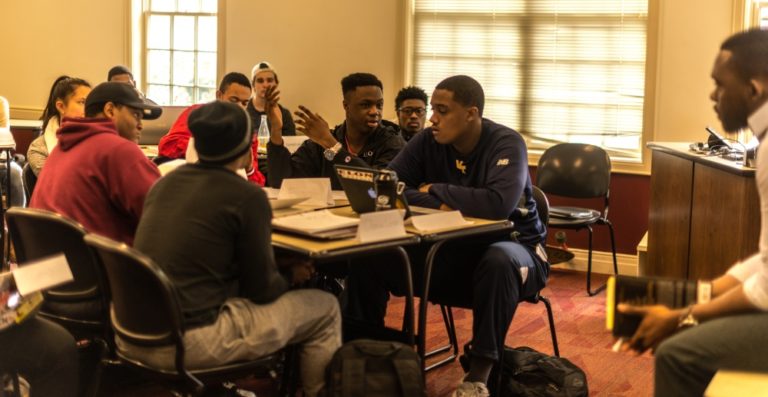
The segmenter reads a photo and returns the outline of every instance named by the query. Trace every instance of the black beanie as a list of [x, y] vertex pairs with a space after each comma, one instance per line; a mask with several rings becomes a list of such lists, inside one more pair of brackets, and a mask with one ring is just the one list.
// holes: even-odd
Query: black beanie
[[235, 104], [221, 101], [212, 101], [192, 111], [188, 119], [188, 126], [195, 140], [194, 145], [200, 161], [206, 163], [225, 164], [237, 158], [251, 148], [252, 142], [252, 134], [250, 117], [243, 108]]

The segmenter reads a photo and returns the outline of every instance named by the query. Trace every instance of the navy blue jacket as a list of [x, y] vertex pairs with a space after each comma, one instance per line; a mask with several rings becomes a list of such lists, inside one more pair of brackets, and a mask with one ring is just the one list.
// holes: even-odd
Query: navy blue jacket
[[[414, 136], [389, 166], [406, 185], [406, 197], [411, 205], [433, 208], [438, 208], [443, 203], [467, 216], [488, 219], [508, 219], [514, 222], [514, 228], [518, 235], [518, 241], [529, 246], [544, 242], [546, 235], [545, 226], [540, 222], [533, 197], [527, 159], [527, 148], [524, 140], [516, 131], [487, 119], [483, 119], [481, 136], [477, 145], [469, 155], [463, 157], [452, 146], [436, 143], [430, 127]], [[432, 184], [429, 193], [422, 193], [417, 190], [422, 184]]]

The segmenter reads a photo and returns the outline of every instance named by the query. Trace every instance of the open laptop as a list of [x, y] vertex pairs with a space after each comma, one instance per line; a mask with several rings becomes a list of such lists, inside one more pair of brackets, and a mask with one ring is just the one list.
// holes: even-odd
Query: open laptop
[[[353, 210], [358, 214], [376, 211], [376, 198], [375, 181], [381, 172], [380, 170], [366, 168], [342, 165], [334, 165], [338, 178]], [[404, 210], [406, 219], [412, 215], [406, 199], [401, 189], [398, 189], [398, 194], [396, 200], [396, 208]]]

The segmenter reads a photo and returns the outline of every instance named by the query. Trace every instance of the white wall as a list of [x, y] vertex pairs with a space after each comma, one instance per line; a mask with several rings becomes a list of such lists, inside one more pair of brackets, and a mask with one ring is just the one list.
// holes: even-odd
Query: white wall
[[402, 46], [401, 0], [277, 1], [265, 6], [263, 2], [239, 0], [227, 0], [226, 4], [225, 71], [239, 71], [249, 75], [252, 65], [263, 60], [269, 61], [278, 72], [283, 104], [294, 111], [300, 103], [319, 113], [332, 125], [339, 123], [344, 119], [340, 79], [353, 72], [369, 72], [374, 74], [384, 83], [385, 117], [394, 118], [394, 97], [402, 83], [402, 57], [399, 50]]
[[38, 115], [44, 106], [52, 83], [61, 74], [84, 78], [94, 85], [106, 80], [108, 69], [115, 65], [126, 63], [127, 31], [126, 0], [68, 0], [64, 1], [48, 0], [33, 0], [15, 1], [0, 1], [0, 37], [2, 41], [0, 61], [0, 94], [9, 100], [13, 117], [18, 117], [18, 109], [36, 109], [33, 113]]
[[[351, 72], [366, 71], [376, 74], [384, 82], [385, 117], [392, 119], [394, 94], [403, 85], [403, 19], [404, 0], [298, 0], [266, 3], [252, 0], [225, 0], [225, 33], [224, 62], [226, 71], [239, 71], [248, 74], [253, 64], [262, 60], [271, 61], [280, 75], [283, 103], [293, 110], [301, 103], [320, 113], [333, 125], [343, 120], [339, 79]], [[62, 73], [83, 77], [94, 83], [102, 81], [111, 65], [128, 62], [127, 0], [6, 0], [0, 2], [0, 35], [3, 39], [4, 51], [0, 68], [0, 94], [10, 99], [13, 115], [20, 115], [19, 108], [42, 109], [51, 82]], [[704, 125], [719, 126], [708, 97], [712, 84], [708, 74], [720, 42], [731, 33], [733, 0], [658, 0], [660, 13], [654, 105], [653, 134], [650, 140], [701, 140]]]
[[721, 131], [720, 124], [712, 108], [713, 104], [709, 99], [709, 94], [714, 86], [710, 76], [711, 69], [720, 44], [732, 31], [732, 20], [733, 0], [728, 0], [660, 0], [660, 22], [656, 90], [654, 136], [648, 140], [667, 141], [702, 141], [706, 135], [703, 127], [710, 125]]

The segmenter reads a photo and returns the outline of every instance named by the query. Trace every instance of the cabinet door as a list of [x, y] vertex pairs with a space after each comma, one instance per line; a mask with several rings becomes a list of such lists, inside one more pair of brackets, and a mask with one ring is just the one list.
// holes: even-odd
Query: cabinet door
[[645, 269], [645, 275], [685, 278], [687, 275], [688, 263], [693, 175], [693, 161], [658, 151], [653, 151], [652, 158], [651, 189], [648, 240], [648, 259]]
[[688, 279], [712, 278], [722, 274], [734, 263], [757, 252], [758, 246], [760, 221], [759, 200], [754, 177], [734, 174], [702, 164], [696, 164], [694, 171], [693, 199], [692, 204]]

